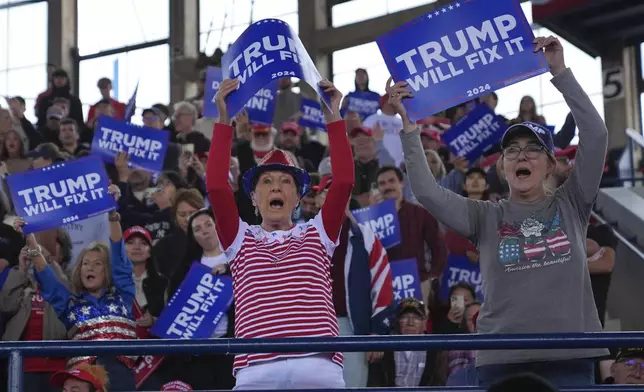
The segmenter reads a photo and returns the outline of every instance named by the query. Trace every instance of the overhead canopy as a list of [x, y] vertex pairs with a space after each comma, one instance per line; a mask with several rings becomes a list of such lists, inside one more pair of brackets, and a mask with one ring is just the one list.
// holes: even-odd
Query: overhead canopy
[[556, 34], [564, 38], [592, 56], [599, 56], [604, 48], [610, 48], [619, 45], [637, 45], [644, 41], [644, 1], [640, 0], [533, 0], [533, 21], [551, 30]]

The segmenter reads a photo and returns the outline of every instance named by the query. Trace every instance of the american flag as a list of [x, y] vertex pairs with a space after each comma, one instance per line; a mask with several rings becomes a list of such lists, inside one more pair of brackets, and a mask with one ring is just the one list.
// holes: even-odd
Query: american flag
[[548, 232], [545, 236], [548, 246], [553, 254], [553, 255], [558, 256], [568, 255], [571, 251], [570, 247], [570, 243], [567, 236], [558, 226], [555, 230]]
[[520, 246], [518, 238], [503, 238], [499, 246], [499, 256], [501, 264], [506, 265], [510, 265], [519, 263], [520, 257]]
[[127, 122], [131, 122], [131, 119], [135, 111], [136, 107], [136, 99], [138, 91], [139, 82], [137, 82], [137, 84], [133, 93], [126, 105], [125, 112], [125, 121]]
[[546, 255], [546, 241], [541, 237], [535, 239], [526, 239], [524, 247], [524, 253], [529, 261], [536, 261], [543, 260]]

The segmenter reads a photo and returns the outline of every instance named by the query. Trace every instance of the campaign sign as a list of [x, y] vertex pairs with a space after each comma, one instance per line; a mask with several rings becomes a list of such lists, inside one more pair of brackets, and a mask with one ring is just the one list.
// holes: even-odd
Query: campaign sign
[[219, 88], [219, 83], [223, 80], [221, 68], [215, 67], [208, 67], [206, 71], [206, 79], [204, 88], [203, 111], [202, 115], [207, 118], [216, 118], [219, 116], [218, 109], [215, 103], [215, 96]]
[[471, 286], [475, 288], [477, 299], [481, 301], [484, 301], [482, 290], [482, 279], [479, 263], [473, 263], [467, 256], [457, 255], [449, 255], [448, 258], [447, 264], [442, 276], [440, 288], [440, 299], [449, 303], [449, 289], [456, 284], [462, 282], [470, 284]]
[[389, 199], [377, 204], [364, 208], [354, 210], [350, 211], [360, 226], [365, 226], [376, 234], [384, 247], [388, 249], [401, 243], [401, 234], [395, 200]]
[[105, 116], [101, 116], [97, 121], [91, 148], [92, 155], [99, 155], [106, 163], [114, 163], [115, 156], [121, 151], [127, 152], [130, 157], [130, 162], [133, 167], [140, 168], [152, 172], [158, 172], [162, 170], [164, 160], [170, 135], [168, 131], [155, 129], [128, 123]]
[[421, 301], [426, 301], [422, 297], [421, 283], [420, 281], [416, 259], [411, 258], [401, 260], [391, 261], [390, 266], [392, 274], [393, 283], [394, 301], [396, 303], [405, 298], [414, 297]]
[[151, 335], [164, 339], [195, 339], [210, 338], [215, 331], [217, 325], [230, 307], [233, 297], [233, 286], [231, 277], [213, 275], [210, 268], [198, 262], [194, 262], [181, 285], [150, 330]]
[[70, 161], [58, 163], [39, 169], [9, 175], [7, 179], [17, 215], [23, 218], [27, 224], [23, 229], [26, 234], [43, 231], [61, 226], [65, 224], [86, 219], [106, 212], [116, 208], [116, 203], [113, 197], [107, 193], [109, 181], [103, 162], [98, 157], [86, 157]]
[[414, 97], [403, 101], [410, 119], [415, 121], [496, 90], [546, 72], [549, 68], [543, 53], [534, 53], [533, 33], [517, 0], [456, 0], [450, 4], [436, 9], [397, 28], [377, 39], [378, 45], [389, 70], [395, 82], [406, 81]]
[[545, 125], [545, 129], [546, 127], [552, 134], [553, 136], [555, 133], [555, 126], [553, 125]]
[[465, 157], [469, 162], [473, 162], [480, 157], [497, 143], [499, 143], [504, 133], [508, 127], [503, 118], [497, 115], [485, 104], [479, 105], [453, 126], [448, 131], [441, 135], [443, 141], [456, 156]]
[[304, 127], [308, 127], [313, 129], [326, 130], [326, 123], [324, 115], [322, 110], [321, 105], [318, 101], [302, 98], [300, 111], [301, 115], [299, 119], [299, 125]]
[[276, 80], [260, 90], [246, 103], [245, 108], [248, 114], [249, 120], [253, 123], [260, 123], [269, 125], [272, 124], [275, 110], [275, 98], [278, 86], [278, 81]]
[[226, 101], [229, 116], [235, 116], [257, 92], [271, 81], [283, 78], [295, 77], [303, 80], [315, 89], [328, 107], [330, 103], [329, 97], [318, 85], [321, 77], [309, 55], [295, 32], [284, 21], [276, 19], [264, 19], [250, 25], [226, 52], [222, 59], [222, 73], [224, 79], [238, 79], [240, 83], [238, 90], [230, 94]]
[[380, 106], [380, 96], [376, 93], [369, 91], [355, 91], [347, 94], [348, 105], [346, 110], [352, 112], [358, 113], [362, 119], [365, 119], [371, 115], [377, 113]]

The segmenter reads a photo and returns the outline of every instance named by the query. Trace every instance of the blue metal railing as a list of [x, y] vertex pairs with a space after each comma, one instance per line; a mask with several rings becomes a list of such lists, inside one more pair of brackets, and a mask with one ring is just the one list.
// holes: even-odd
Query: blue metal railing
[[[398, 336], [361, 336], [326, 338], [252, 339], [151, 340], [77, 341], [0, 342], [0, 356], [9, 358], [9, 392], [22, 392], [22, 365], [23, 357], [111, 355], [215, 354], [302, 352], [348, 352], [455, 349], [466, 350], [479, 350], [500, 349], [506, 350], [525, 349], [556, 349], [644, 347], [644, 332], [601, 332], [594, 333], [538, 334], [486, 335], [474, 334], [448, 335]], [[617, 390], [605, 387], [601, 389], [569, 389], [577, 391]], [[413, 390], [473, 390], [465, 389], [425, 388]], [[618, 389], [626, 391], [630, 389]]]

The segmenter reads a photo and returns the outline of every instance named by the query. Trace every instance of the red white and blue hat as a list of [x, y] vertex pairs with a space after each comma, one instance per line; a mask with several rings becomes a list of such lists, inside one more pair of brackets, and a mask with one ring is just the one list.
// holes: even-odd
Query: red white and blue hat
[[284, 150], [276, 149], [270, 152], [261, 160], [257, 166], [252, 168], [245, 172], [242, 179], [244, 189], [249, 197], [254, 188], [255, 181], [263, 172], [270, 171], [282, 171], [293, 175], [300, 188], [300, 198], [308, 193], [310, 189], [311, 179], [307, 171], [301, 169], [296, 166], [289, 155]]

